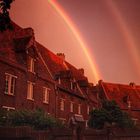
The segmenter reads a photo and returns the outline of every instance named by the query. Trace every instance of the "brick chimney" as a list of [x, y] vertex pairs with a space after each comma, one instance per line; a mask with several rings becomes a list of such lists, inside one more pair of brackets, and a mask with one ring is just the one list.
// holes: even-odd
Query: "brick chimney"
[[79, 71], [83, 76], [84, 74], [84, 69], [82, 68], [80, 68]]
[[31, 28], [26, 28], [18, 30], [14, 33], [14, 38], [23, 38], [31, 36], [31, 37], [34, 36], [34, 30]]
[[60, 58], [64, 61], [65, 59], [65, 54], [63, 53], [57, 53], [57, 56]]
[[134, 82], [130, 82], [129, 85], [134, 88], [135, 88], [135, 83]]

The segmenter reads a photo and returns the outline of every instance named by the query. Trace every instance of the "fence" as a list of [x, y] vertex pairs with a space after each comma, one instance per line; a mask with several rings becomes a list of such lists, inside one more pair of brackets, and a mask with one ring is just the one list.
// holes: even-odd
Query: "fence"
[[117, 129], [119, 128], [103, 130], [86, 129], [81, 133], [83, 134], [78, 134], [77, 135], [78, 131], [74, 131], [70, 129], [66, 128], [60, 129], [52, 129], [45, 131], [36, 131], [32, 129], [29, 127], [17, 127], [13, 128], [7, 127], [0, 127], [0, 140], [140, 140], [140, 130], [128, 129]]

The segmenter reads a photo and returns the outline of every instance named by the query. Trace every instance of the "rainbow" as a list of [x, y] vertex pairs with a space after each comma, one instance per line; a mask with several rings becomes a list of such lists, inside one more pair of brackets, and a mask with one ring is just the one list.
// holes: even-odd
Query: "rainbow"
[[85, 42], [77, 28], [76, 28], [74, 24], [70, 18], [66, 13], [62, 7], [61, 7], [59, 3], [54, 0], [50, 0], [48, 1], [49, 3], [56, 11], [61, 17], [64, 21], [69, 29], [70, 29], [75, 37], [79, 43], [81, 47], [84, 52], [87, 59], [92, 70], [93, 75], [94, 79], [94, 82], [98, 82], [98, 81], [101, 77], [101, 76], [96, 63], [95, 62], [95, 58], [94, 60], [93, 55], [91, 58], [90, 49], [89, 51], [88, 47]]
[[114, 17], [114, 19], [117, 23], [117, 24], [120, 29], [121, 33], [124, 38], [125, 43], [128, 48], [129, 54], [133, 61], [134, 67], [138, 75], [140, 76], [140, 56], [139, 51], [138, 51], [133, 37], [131, 33], [128, 29], [130, 29], [127, 26], [126, 21], [125, 23], [124, 19], [121, 14], [114, 2], [111, 0], [107, 0], [106, 3], [112, 13]]

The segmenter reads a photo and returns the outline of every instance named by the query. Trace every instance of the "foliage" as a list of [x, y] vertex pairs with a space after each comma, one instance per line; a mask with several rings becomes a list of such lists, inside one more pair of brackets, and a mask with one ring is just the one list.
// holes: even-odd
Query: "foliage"
[[4, 126], [6, 123], [7, 119], [7, 115], [5, 110], [0, 109], [0, 126]]
[[0, 3], [0, 31], [2, 32], [8, 29], [12, 29], [13, 27], [11, 23], [11, 20], [9, 14], [9, 10], [11, 7], [11, 3], [15, 0], [1, 0]]
[[[43, 110], [39, 109], [37, 109], [33, 111], [25, 110], [16, 110], [11, 112], [7, 112], [7, 114], [4, 121], [5, 121], [5, 125], [10, 126], [30, 126], [34, 128], [34, 129], [43, 130], [50, 128], [59, 127], [63, 127], [62, 123], [53, 117], [46, 114]], [[0, 124], [4, 124], [2, 120], [0, 120]], [[2, 119], [3, 117], [0, 116]], [[3, 114], [2, 116], [4, 116]]]
[[111, 126], [111, 125], [115, 124], [119, 126], [120, 127], [133, 127], [134, 124], [132, 120], [129, 115], [125, 112], [124, 113], [116, 103], [115, 101], [104, 101], [102, 105], [102, 108], [93, 110], [90, 113], [90, 118], [88, 122], [89, 127], [95, 128], [97, 129], [101, 129], [105, 127], [105, 124], [107, 124]]

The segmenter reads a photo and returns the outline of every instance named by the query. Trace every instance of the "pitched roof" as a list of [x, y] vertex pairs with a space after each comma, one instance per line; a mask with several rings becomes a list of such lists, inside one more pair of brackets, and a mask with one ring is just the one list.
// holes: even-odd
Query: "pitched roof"
[[40, 44], [41, 43], [36, 42], [36, 43], [38, 50], [40, 53], [43, 59], [48, 67], [49, 70], [53, 76], [54, 79], [56, 79], [56, 76], [61, 75], [62, 80], [63, 80], [61, 85], [59, 85], [59, 87], [64, 88], [70, 92], [75, 93], [75, 95], [77, 95], [81, 97], [85, 97], [84, 96], [80, 90], [79, 89], [77, 90], [71, 90], [70, 86], [71, 82], [70, 84], [72, 78], [74, 78], [76, 81], [82, 79], [88, 79], [85, 76], [80, 73], [80, 71], [73, 66], [67, 62], [63, 60], [58, 56]]
[[[75, 91], [70, 89], [71, 80], [76, 81], [78, 85], [81, 82], [85, 84], [84, 85], [88, 86], [88, 82], [87, 77], [86, 77], [77, 69], [72, 65], [66, 61], [61, 59], [61, 58], [43, 46], [39, 43], [35, 41], [34, 38], [34, 34], [32, 29], [30, 28], [26, 28], [24, 29], [13, 23], [14, 29], [13, 31], [6, 31], [1, 34], [0, 32], [0, 41], [2, 42], [0, 46], [0, 56], [2, 56], [5, 58], [7, 58], [13, 62], [17, 64], [19, 64], [26, 68], [27, 64], [26, 52], [27, 48], [29, 50], [33, 48], [34, 47], [35, 49], [31, 52], [36, 51], [37, 54], [40, 53], [41, 57], [43, 60], [43, 61], [40, 59], [36, 60], [39, 62], [38, 67], [38, 73], [41, 77], [46, 78], [48, 77], [47, 70], [48, 70], [50, 74], [54, 78], [53, 81], [57, 75], [60, 75], [63, 81], [64, 81], [61, 86], [62, 87], [72, 92], [81, 97], [85, 97], [79, 87]], [[80, 85], [82, 88], [83, 84]], [[31, 40], [34, 40], [34, 42], [33, 44], [33, 41]]]
[[129, 103], [127, 102], [130, 102], [131, 108], [133, 110], [140, 110], [140, 86], [130, 85], [119, 84], [111, 83], [101, 82], [101, 85], [105, 94], [106, 98], [109, 100], [115, 100], [117, 103], [121, 108], [122, 109], [128, 109]]

